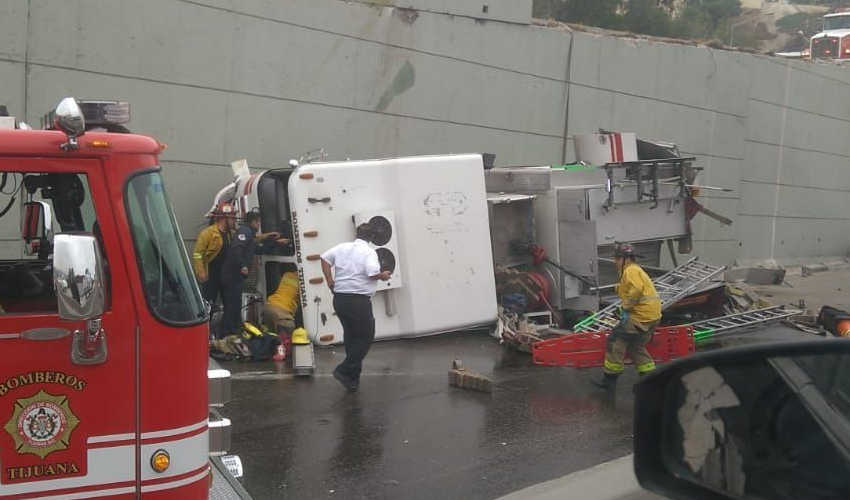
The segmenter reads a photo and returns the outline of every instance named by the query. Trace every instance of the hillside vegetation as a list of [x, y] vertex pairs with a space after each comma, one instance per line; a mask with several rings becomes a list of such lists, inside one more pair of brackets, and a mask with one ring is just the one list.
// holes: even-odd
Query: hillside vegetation
[[697, 40], [717, 40], [728, 43], [733, 38], [736, 46], [758, 48], [762, 41], [775, 36], [768, 32], [764, 24], [755, 23], [737, 27], [734, 20], [743, 13], [740, 0], [534, 0], [535, 17], [629, 32], [658, 36]]

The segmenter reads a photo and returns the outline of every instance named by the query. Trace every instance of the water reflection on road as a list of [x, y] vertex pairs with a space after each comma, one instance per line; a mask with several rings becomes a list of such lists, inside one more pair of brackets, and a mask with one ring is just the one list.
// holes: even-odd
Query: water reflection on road
[[[271, 363], [231, 363], [224, 366], [234, 372], [233, 400], [223, 412], [233, 420], [233, 451], [241, 455], [246, 467], [245, 487], [257, 498], [491, 498], [631, 453], [633, 373], [624, 376], [616, 397], [610, 398], [596, 392], [589, 382], [598, 372], [533, 366], [528, 355], [505, 350], [494, 340], [482, 334], [451, 334], [422, 339], [377, 343], [366, 360], [360, 393], [346, 394], [329, 373], [344, 355], [341, 347], [318, 351], [318, 373], [310, 379], [295, 379]], [[452, 360], [462, 358], [465, 368], [492, 376], [495, 388], [492, 394], [467, 391], [447, 386], [447, 373]]]

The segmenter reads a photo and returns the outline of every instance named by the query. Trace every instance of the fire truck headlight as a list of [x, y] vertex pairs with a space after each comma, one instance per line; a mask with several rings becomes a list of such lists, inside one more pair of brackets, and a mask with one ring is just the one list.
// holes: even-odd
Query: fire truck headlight
[[160, 449], [155, 452], [154, 453], [151, 458], [151, 466], [156, 473], [161, 473], [167, 470], [170, 465], [170, 457], [168, 453], [164, 450]]

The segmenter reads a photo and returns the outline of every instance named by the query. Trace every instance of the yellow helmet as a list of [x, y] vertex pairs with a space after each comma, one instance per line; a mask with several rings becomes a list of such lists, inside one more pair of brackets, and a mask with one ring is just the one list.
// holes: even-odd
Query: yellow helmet
[[295, 344], [301, 344], [301, 345], [310, 343], [306, 329], [301, 326], [293, 331], [292, 336], [292, 343]]

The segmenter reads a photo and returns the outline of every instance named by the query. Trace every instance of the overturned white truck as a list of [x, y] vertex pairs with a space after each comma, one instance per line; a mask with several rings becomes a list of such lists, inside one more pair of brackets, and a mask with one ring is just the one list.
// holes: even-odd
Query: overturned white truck
[[375, 245], [383, 269], [392, 271], [392, 279], [380, 283], [374, 302], [377, 339], [414, 337], [495, 324], [500, 297], [497, 291], [497, 269], [535, 274], [546, 300], [526, 307], [592, 311], [598, 309], [599, 252], [616, 241], [640, 242], [649, 253], [656, 256], [664, 240], [688, 241], [688, 204], [696, 170], [691, 165], [693, 158], [680, 158], [675, 147], [637, 141], [632, 134], [605, 134], [576, 138], [586, 144], [580, 155], [602, 166], [582, 163], [553, 167], [490, 168], [493, 158], [479, 154], [424, 156], [375, 160], [309, 163], [251, 173], [245, 161], [233, 162], [235, 180], [216, 195], [213, 206], [224, 199], [234, 202], [240, 215], [259, 210], [262, 232], [278, 231], [294, 243], [259, 254], [259, 267], [249, 279], [244, 298], [247, 320], [259, 321], [262, 307], [250, 307], [273, 293], [284, 271], [296, 271], [300, 280], [300, 321], [316, 345], [342, 343], [342, 328], [333, 311], [332, 296], [322, 276], [320, 254], [337, 243], [353, 239], [356, 225], [368, 220], [381, 229]]
[[282, 273], [292, 269], [298, 273], [300, 284], [301, 320], [315, 344], [335, 344], [343, 341], [341, 326], [333, 311], [332, 296], [322, 276], [320, 254], [338, 243], [353, 240], [357, 223], [369, 221], [380, 229], [376, 247], [383, 269], [392, 271], [392, 279], [380, 283], [374, 302], [377, 339], [425, 335], [489, 324], [496, 320], [495, 288], [488, 225], [482, 155], [444, 155], [378, 160], [313, 163], [251, 174], [244, 163], [235, 167], [236, 180], [219, 193], [216, 200], [233, 199], [240, 215], [256, 209], [261, 213], [261, 231], [278, 231], [295, 243], [288, 247], [279, 247], [260, 255], [257, 277], [249, 280], [244, 303], [262, 299], [275, 290]]

